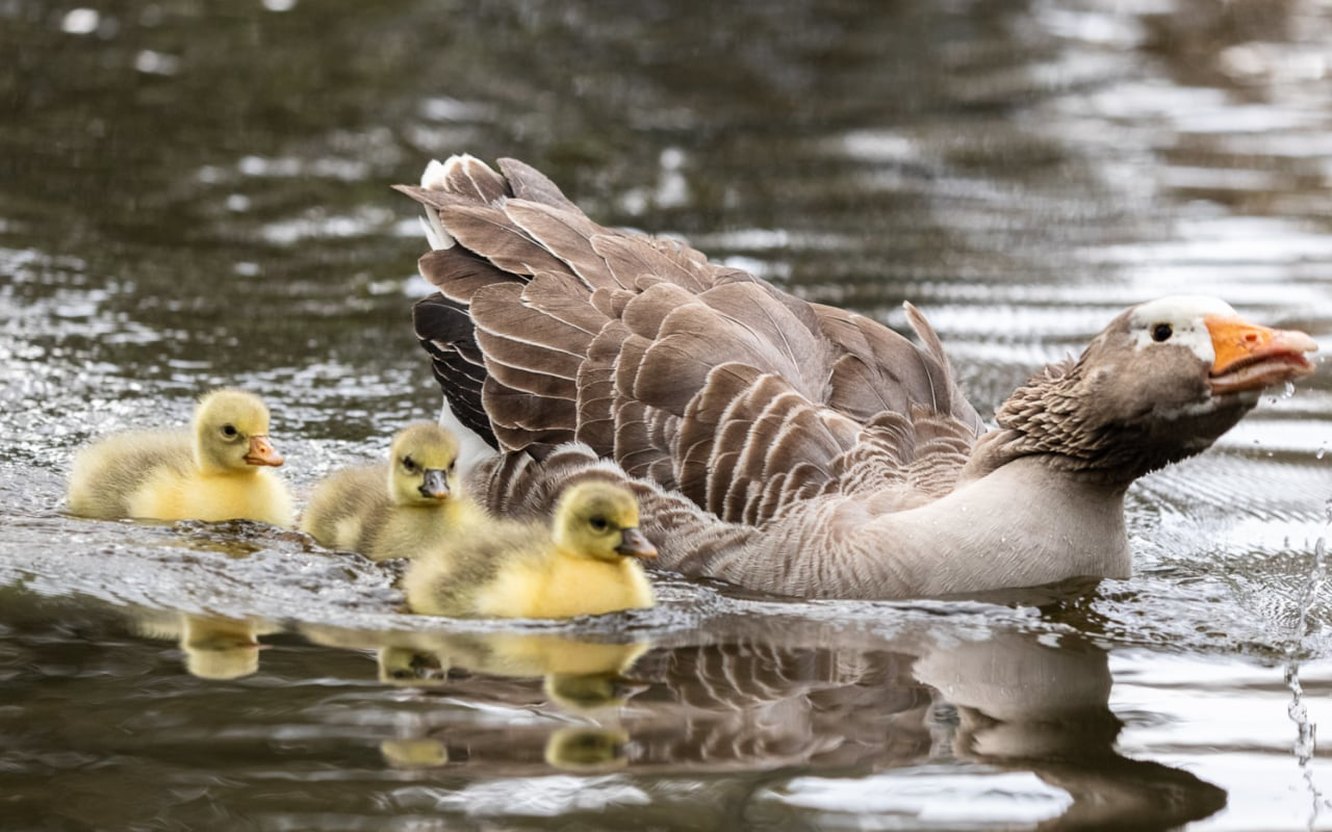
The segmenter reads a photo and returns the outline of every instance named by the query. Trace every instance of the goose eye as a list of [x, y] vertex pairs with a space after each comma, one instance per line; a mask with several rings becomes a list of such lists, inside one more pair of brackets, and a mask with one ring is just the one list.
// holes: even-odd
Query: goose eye
[[589, 522], [593, 529], [597, 531], [605, 531], [608, 527], [607, 519], [598, 516], [590, 519]]
[[222, 427], [221, 431], [224, 436], [228, 438], [233, 438], [237, 436], [238, 432], [235, 426], [230, 424], [227, 424]]
[[409, 456], [402, 459], [402, 466], [407, 472], [411, 473], [416, 471], [417, 467], [413, 459]]
[[1163, 342], [1169, 339], [1173, 335], [1173, 330], [1170, 324], [1166, 323], [1157, 323], [1152, 330], [1152, 337], [1155, 342]]

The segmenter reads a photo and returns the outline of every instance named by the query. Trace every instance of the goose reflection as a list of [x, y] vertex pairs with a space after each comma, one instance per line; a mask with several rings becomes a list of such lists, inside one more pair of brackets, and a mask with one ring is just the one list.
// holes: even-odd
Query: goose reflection
[[[1121, 755], [1114, 746], [1124, 725], [1109, 708], [1112, 682], [1105, 651], [1080, 636], [997, 629], [981, 635], [952, 627], [944, 616], [887, 637], [808, 621], [762, 617], [721, 617], [699, 631], [662, 636], [656, 645], [601, 643], [563, 634], [494, 632], [392, 634], [368, 637], [377, 644], [382, 679], [423, 689], [418, 721], [380, 748], [390, 765], [414, 768], [465, 765], [476, 774], [519, 776], [557, 769], [581, 773], [625, 770], [637, 776], [702, 777], [716, 790], [720, 824], [754, 801], [785, 802], [796, 779], [913, 776], [966, 766], [970, 772], [1022, 772], [1067, 795], [1051, 817], [1033, 817], [1032, 824], [1048, 830], [1103, 828], [1165, 829], [1208, 816], [1226, 805], [1225, 792], [1185, 771]], [[440, 692], [464, 706], [447, 712], [429, 703]], [[716, 780], [719, 772], [740, 772], [745, 776]], [[942, 794], [966, 797], [949, 783]], [[785, 804], [781, 811], [816, 811]]]
[[933, 687], [956, 712], [957, 719], [950, 746], [957, 758], [993, 765], [1008, 770], [1029, 770], [1045, 782], [1066, 791], [1073, 801], [1062, 814], [1043, 823], [1040, 829], [1167, 829], [1211, 815], [1226, 805], [1225, 791], [1182, 770], [1120, 755], [1113, 746], [1124, 724], [1107, 707], [1112, 684], [1105, 651], [1077, 637], [1060, 638], [1058, 646], [1047, 645], [1026, 634], [1004, 633], [985, 642], [962, 644], [925, 653], [915, 664], [914, 673], [919, 680]]
[[[639, 752], [632, 762], [635, 770], [655, 768], [723, 769], [794, 768], [800, 777], [821, 772], [875, 774], [961, 760], [1007, 771], [1025, 771], [1068, 794], [1070, 801], [1058, 816], [1040, 821], [1040, 829], [1134, 828], [1163, 829], [1208, 816], [1226, 805], [1224, 791], [1182, 770], [1122, 756], [1113, 747], [1123, 725], [1108, 707], [1112, 681], [1105, 652], [1080, 638], [1066, 637], [1053, 647], [1034, 634], [1006, 630], [976, 641], [928, 634], [848, 647], [846, 633], [814, 631], [797, 647], [785, 632], [781, 645], [755, 634], [734, 641], [657, 650], [639, 664], [653, 684], [632, 702], [639, 719], [626, 720]], [[758, 793], [779, 801], [777, 782]]]

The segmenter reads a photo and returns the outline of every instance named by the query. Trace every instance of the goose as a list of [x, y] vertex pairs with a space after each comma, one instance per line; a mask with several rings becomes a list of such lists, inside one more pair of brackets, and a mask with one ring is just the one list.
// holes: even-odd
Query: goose
[[496, 512], [548, 511], [562, 481], [587, 474], [621, 479], [641, 502], [645, 531], [660, 543], [660, 566], [689, 576], [715, 578], [751, 589], [796, 597], [883, 599], [968, 593], [1045, 584], [1072, 578], [1128, 578], [1132, 568], [1123, 512], [1125, 491], [1134, 479], [1204, 450], [1256, 405], [1262, 390], [1312, 374], [1316, 343], [1305, 333], [1250, 324], [1217, 297], [1173, 296], [1140, 303], [1116, 315], [1078, 357], [1039, 370], [998, 408], [989, 430], [956, 383], [939, 337], [919, 310], [906, 303], [906, 319], [919, 344], [864, 315], [801, 299], [743, 270], [715, 263], [680, 241], [601, 226], [589, 218], [542, 173], [515, 159], [500, 159], [498, 171], [469, 155], [429, 164], [419, 186], [394, 186], [424, 207], [430, 251], [419, 259], [420, 274], [439, 291], [414, 304], [414, 326], [446, 398], [441, 420], [466, 433], [468, 478]]
[[281, 466], [285, 461], [268, 439], [270, 414], [260, 397], [240, 390], [222, 389], [206, 394], [196, 406], [191, 430], [163, 429], [121, 432], [105, 438], [78, 452], [73, 462], [68, 489], [69, 510], [76, 515], [104, 519], [127, 518], [218, 521], [245, 518], [287, 528], [294, 524], [293, 502], [285, 483], [265, 468]]
[[323, 546], [359, 552], [374, 560], [413, 557], [477, 521], [481, 510], [462, 495], [455, 471], [458, 443], [450, 431], [428, 422], [410, 425], [394, 435], [387, 463], [343, 469], [322, 480], [317, 486], [302, 517], [301, 528]]
[[613, 483], [591, 480], [571, 485], [559, 499], [550, 524], [495, 520], [483, 527], [474, 527], [412, 562], [402, 584], [410, 610], [419, 614], [464, 617], [526, 618], [566, 618], [654, 606], [656, 597], [638, 559], [655, 557], [656, 551], [639, 530], [638, 505], [629, 491]]

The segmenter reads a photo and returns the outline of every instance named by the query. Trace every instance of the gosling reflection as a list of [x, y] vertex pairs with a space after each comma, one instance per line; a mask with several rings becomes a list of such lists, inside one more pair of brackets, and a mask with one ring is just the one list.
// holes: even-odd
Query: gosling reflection
[[379, 679], [383, 684], [509, 709], [514, 718], [501, 729], [488, 720], [484, 726], [451, 724], [441, 729], [437, 723], [439, 710], [430, 708], [398, 725], [399, 736], [381, 741], [379, 749], [387, 765], [404, 770], [422, 770], [454, 765], [481, 767], [504, 760], [505, 769], [540, 762], [546, 767], [578, 773], [610, 772], [629, 766], [631, 737], [620, 724], [620, 707], [644, 687], [631, 677], [635, 663], [650, 649], [649, 643], [593, 641], [559, 634], [502, 632], [371, 633], [314, 627], [303, 630], [306, 637], [317, 643], [344, 648], [375, 650]]
[[214, 616], [144, 610], [130, 613], [131, 627], [138, 635], [167, 640], [176, 640], [185, 657], [185, 670], [197, 678], [218, 681], [232, 680], [252, 675], [258, 671], [262, 646], [258, 639], [259, 635], [277, 630], [248, 619], [232, 619]]
[[379, 648], [377, 658], [380, 681], [389, 685], [415, 687], [429, 687], [440, 686], [448, 682], [448, 663], [438, 655], [432, 652], [415, 650], [409, 647], [387, 646]]
[[[567, 726], [548, 732], [541, 757], [551, 768], [578, 773], [609, 772], [627, 767], [629, 736], [619, 725], [618, 709], [635, 688], [626, 675], [649, 646], [641, 643], [620, 644], [585, 641], [557, 635], [502, 633], [469, 633], [418, 637], [410, 649], [398, 645], [379, 651], [381, 680], [388, 675], [395, 685], [415, 676], [415, 684], [441, 688], [448, 680], [449, 669], [471, 674], [460, 681], [465, 689], [486, 685], [486, 679], [542, 679], [541, 689], [548, 701], [565, 710], [593, 720], [593, 724]], [[436, 736], [394, 740], [380, 748], [390, 765], [415, 768], [444, 765], [450, 759], [445, 744]], [[520, 746], [542, 731], [523, 728], [492, 734], [492, 743]], [[468, 747], [477, 747], [477, 739], [468, 739]]]
[[610, 643], [581, 640], [561, 635], [509, 633], [437, 633], [395, 637], [403, 642], [380, 648], [378, 655], [380, 679], [388, 684], [439, 688], [449, 683], [451, 671], [454, 683], [475, 675], [516, 679], [542, 679], [542, 690], [548, 699], [573, 712], [618, 707], [635, 688], [626, 675], [639, 657], [650, 648], [644, 643]]
[[441, 767], [449, 762], [447, 747], [441, 741], [428, 737], [423, 738], [405, 738], [384, 740], [380, 744], [380, 751], [385, 761], [393, 767], [403, 769], [425, 769]]
[[544, 759], [551, 766], [561, 770], [578, 773], [602, 773], [627, 768], [628, 762], [626, 751], [629, 741], [628, 734], [622, 730], [580, 726], [559, 729], [551, 734], [545, 746]]

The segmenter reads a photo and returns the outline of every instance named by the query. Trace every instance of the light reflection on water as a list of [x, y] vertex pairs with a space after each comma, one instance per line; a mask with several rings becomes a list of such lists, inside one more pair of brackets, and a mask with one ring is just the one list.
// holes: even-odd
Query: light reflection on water
[[[328, 2], [225, 9], [170, 2], [60, 9], [23, 1], [0, 8], [0, 48], [19, 57], [0, 74], [13, 113], [0, 141], [0, 585], [0, 671], [11, 694], [0, 706], [0, 779], [19, 827], [52, 815], [72, 824], [435, 829], [494, 822], [509, 827], [815, 828], [1162, 826], [1204, 816], [1197, 829], [1328, 828], [1331, 789], [1312, 727], [1331, 718], [1332, 603], [1314, 551], [1327, 538], [1332, 387], [1326, 368], [1290, 398], [1274, 396], [1208, 454], [1145, 480], [1129, 495], [1136, 578], [1033, 596], [904, 604], [797, 604], [670, 580], [655, 612], [515, 635], [509, 627], [446, 625], [400, 614], [391, 572], [252, 525], [93, 523], [61, 515], [62, 480], [73, 447], [126, 424], [183, 422], [202, 389], [239, 383], [268, 397], [297, 492], [336, 466], [381, 454], [394, 427], [434, 412], [439, 396], [407, 324], [420, 230], [387, 183], [414, 180], [425, 157], [457, 151], [522, 157], [548, 172], [598, 220], [685, 235], [708, 252], [818, 298], [901, 323], [900, 300], [917, 302], [940, 329], [973, 401], [986, 413], [1036, 366], [1075, 350], [1123, 305], [1166, 292], [1215, 292], [1264, 322], [1299, 327], [1332, 344], [1331, 11], [1306, 0], [907, 4], [778, 2], [695, 8], [540, 2], [486, 7]], [[550, 684], [552, 663], [605, 652], [607, 667]]]

